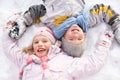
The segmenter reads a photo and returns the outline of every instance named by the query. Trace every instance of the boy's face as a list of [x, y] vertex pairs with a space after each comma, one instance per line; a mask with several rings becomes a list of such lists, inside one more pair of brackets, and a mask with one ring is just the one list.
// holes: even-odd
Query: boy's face
[[36, 37], [35, 35], [33, 42], [33, 46], [34, 54], [39, 57], [42, 57], [47, 55], [50, 47], [51, 47], [52, 43], [49, 38], [46, 37], [41, 35], [37, 35]]
[[85, 38], [86, 36], [82, 29], [76, 24], [75, 24], [71, 26], [66, 32], [64, 36], [65, 39], [70, 43], [74, 45], [79, 45], [85, 41]]

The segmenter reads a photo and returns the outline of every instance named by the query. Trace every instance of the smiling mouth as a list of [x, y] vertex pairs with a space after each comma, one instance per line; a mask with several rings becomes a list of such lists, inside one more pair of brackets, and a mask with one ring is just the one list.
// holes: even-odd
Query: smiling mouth
[[73, 32], [79, 32], [79, 29], [72, 29]]
[[37, 52], [41, 52], [45, 51], [45, 49], [38, 49]]

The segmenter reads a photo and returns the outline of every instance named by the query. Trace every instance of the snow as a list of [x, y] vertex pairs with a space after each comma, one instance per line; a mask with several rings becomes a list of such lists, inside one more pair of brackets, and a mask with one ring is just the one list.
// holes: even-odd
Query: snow
[[[29, 6], [35, 4], [40, 4], [41, 2], [41, 0], [0, 0], [0, 52], [1, 50], [0, 57], [0, 80], [18, 80], [18, 70], [16, 66], [11, 62], [7, 59], [2, 50], [1, 45], [2, 42], [1, 41], [2, 29], [5, 23], [9, 17], [9, 15], [10, 15], [16, 12], [24, 11], [24, 10], [28, 9]], [[94, 75], [90, 77], [86, 78], [86, 80], [120, 80], [120, 75], [119, 77], [120, 73], [120, 45], [114, 40], [111, 48], [110, 53], [108, 56], [107, 62], [106, 63], [100, 71]], [[88, 53], [91, 50], [94, 44], [98, 38], [97, 37], [99, 32], [100, 32], [105, 29], [108, 25], [102, 24], [100, 24], [100, 25], [94, 28], [89, 30], [88, 35], [89, 33], [88, 38], [90, 38], [90, 40], [88, 42], [89, 47], [88, 48]], [[88, 4], [97, 4], [95, 3], [101, 4], [99, 3], [109, 4], [111, 5], [113, 9], [119, 13], [120, 13], [119, 4], [120, 4], [120, 0], [86, 0], [84, 1]], [[91, 42], [93, 42], [93, 45], [91, 45]], [[97, 31], [97, 35], [96, 33]]]

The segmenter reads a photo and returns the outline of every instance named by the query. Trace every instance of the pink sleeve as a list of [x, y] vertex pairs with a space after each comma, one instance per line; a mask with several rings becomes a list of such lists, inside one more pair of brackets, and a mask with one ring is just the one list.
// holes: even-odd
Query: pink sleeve
[[20, 66], [25, 58], [27, 57], [27, 55], [23, 53], [22, 52], [18, 46], [17, 45], [17, 40], [12, 40], [8, 35], [7, 30], [3, 30], [2, 41], [2, 45], [4, 53], [7, 57], [19, 67], [20, 67]]
[[94, 49], [94, 50], [91, 55], [86, 56], [79, 58], [74, 58], [74, 59], [71, 66], [68, 70], [68, 73], [74, 78], [83, 78], [94, 74], [100, 70], [105, 63], [106, 61], [109, 50], [112, 40], [106, 39], [108, 38], [104, 39], [106, 38], [101, 38], [97, 43]]

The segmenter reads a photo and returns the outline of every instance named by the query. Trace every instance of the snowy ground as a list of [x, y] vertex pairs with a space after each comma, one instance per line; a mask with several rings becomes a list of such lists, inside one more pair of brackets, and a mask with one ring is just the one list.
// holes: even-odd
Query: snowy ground
[[[120, 75], [119, 77], [120, 73], [120, 45], [117, 44], [115, 40], [114, 41], [110, 51], [106, 65], [101, 69], [101, 71], [96, 74], [95, 75], [88, 78], [85, 80], [120, 80]], [[29, 6], [33, 4], [39, 4], [40, 2], [40, 0], [0, 0], [0, 39], [1, 39], [2, 31], [2, 27], [3, 27], [9, 15], [13, 14], [15, 12], [23, 11], [27, 9], [28, 9]], [[18, 80], [18, 70], [15, 65], [8, 60], [5, 56], [3, 52], [1, 46], [1, 42], [2, 44], [1, 40], [0, 41], [0, 52], [1, 50], [0, 57], [0, 80]], [[119, 9], [120, 0], [85, 0], [87, 4], [91, 4], [100, 3], [110, 4], [119, 14], [120, 12], [120, 7]], [[89, 47], [89, 51], [91, 48], [92, 50], [90, 42], [94, 42], [92, 43], [94, 44], [97, 38], [96, 39], [97, 35], [96, 32], [100, 32], [103, 28], [104, 31], [104, 28], [103, 27], [107, 25], [102, 24], [97, 27], [93, 29], [90, 29], [88, 33], [89, 33], [88, 37], [90, 37], [90, 39], [88, 43]], [[99, 26], [103, 26], [102, 28]]]

